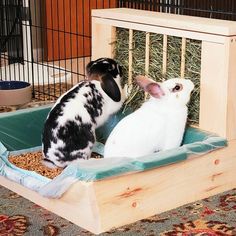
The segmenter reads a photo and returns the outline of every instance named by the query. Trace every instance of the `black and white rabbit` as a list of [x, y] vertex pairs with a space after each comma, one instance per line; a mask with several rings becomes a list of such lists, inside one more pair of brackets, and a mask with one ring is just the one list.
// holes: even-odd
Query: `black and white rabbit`
[[150, 99], [145, 102], [139, 109], [122, 119], [115, 127], [109, 136], [105, 144], [104, 155], [105, 158], [116, 157], [129, 157], [133, 158], [151, 154], [158, 151], [162, 151], [178, 147], [180, 146], [184, 134], [187, 116], [187, 104], [190, 98], [190, 95], [195, 85], [189, 80], [185, 79], [178, 79], [176, 78], [167, 80], [162, 83], [158, 83], [144, 76], [138, 76], [136, 80], [138, 85], [145, 91], [151, 95]]
[[125, 95], [121, 86], [122, 69], [118, 63], [112, 59], [108, 58], [101, 58], [89, 63], [86, 68], [87, 80], [80, 82], [75, 86], [59, 98], [49, 113], [45, 122], [42, 137], [43, 163], [50, 167], [66, 167], [68, 164], [76, 162], [82, 159], [89, 159], [91, 154], [92, 149], [95, 142], [95, 129], [104, 123], [108, 119], [110, 115], [118, 111], [121, 107], [125, 99]]

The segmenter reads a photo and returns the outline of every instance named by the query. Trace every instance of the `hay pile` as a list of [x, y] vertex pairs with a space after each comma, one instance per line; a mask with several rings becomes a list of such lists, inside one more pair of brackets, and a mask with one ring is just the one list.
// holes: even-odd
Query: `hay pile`
[[[148, 76], [159, 82], [171, 78], [180, 77], [181, 59], [181, 49], [182, 39], [178, 37], [168, 36], [167, 53], [167, 74], [162, 74], [163, 42], [163, 35], [150, 33], [150, 59]], [[189, 105], [189, 115], [188, 119], [190, 123], [198, 124], [199, 120], [200, 88], [201, 53], [201, 41], [187, 39], [186, 49], [185, 74], [185, 78], [191, 79], [195, 85], [195, 89], [192, 95]], [[133, 75], [133, 79], [138, 74], [145, 75], [145, 52], [146, 32], [134, 31], [133, 34], [133, 48], [132, 46], [133, 62], [132, 69]], [[117, 28], [117, 37], [115, 43], [115, 58], [124, 68], [124, 79], [126, 83], [128, 79], [129, 42], [129, 30], [125, 29]], [[144, 102], [144, 93], [134, 85], [130, 97], [126, 102], [124, 109], [125, 110], [130, 107], [137, 109]]]

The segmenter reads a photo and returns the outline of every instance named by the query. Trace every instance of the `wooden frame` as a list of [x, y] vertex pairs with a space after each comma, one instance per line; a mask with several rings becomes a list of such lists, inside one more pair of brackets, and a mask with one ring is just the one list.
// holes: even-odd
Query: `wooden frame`
[[236, 92], [236, 69], [233, 64], [236, 56], [236, 38], [236, 23], [224, 21], [158, 13], [142, 12], [136, 10], [120, 9], [110, 9], [93, 11], [93, 45], [92, 49], [93, 59], [103, 56], [112, 57], [113, 50], [111, 42], [115, 39], [115, 27], [121, 27], [161, 33], [189, 38], [189, 37], [203, 40], [202, 55], [201, 90], [200, 127], [228, 138], [228, 147], [194, 158], [181, 162], [151, 170], [114, 177], [92, 182], [77, 181], [60, 199], [48, 199], [18, 184], [4, 178], [0, 176], [0, 184], [45, 208], [96, 234], [157, 214], [197, 200], [205, 198], [236, 187], [236, 174], [235, 170], [236, 162], [236, 124], [235, 120]]
[[113, 43], [115, 40], [115, 28], [118, 27], [129, 29], [155, 33], [199, 40], [202, 40], [202, 50], [200, 99], [200, 115], [199, 128], [205, 130], [215, 133], [230, 140], [236, 139], [236, 88], [235, 84], [236, 72], [236, 68], [233, 64], [236, 58], [236, 22], [186, 16], [168, 14], [130, 9], [110, 9], [106, 10], [93, 10], [92, 17], [93, 34], [92, 53], [93, 59], [103, 56], [113, 57]]
[[37, 193], [7, 179], [0, 175], [0, 184], [13, 191], [47, 209], [94, 233], [98, 234], [120, 226], [134, 222], [197, 200], [199, 200], [236, 187], [236, 173], [235, 169], [236, 163], [236, 141], [231, 141], [227, 147], [196, 158], [147, 171], [91, 182], [78, 181], [59, 199], [50, 199], [42, 197]]

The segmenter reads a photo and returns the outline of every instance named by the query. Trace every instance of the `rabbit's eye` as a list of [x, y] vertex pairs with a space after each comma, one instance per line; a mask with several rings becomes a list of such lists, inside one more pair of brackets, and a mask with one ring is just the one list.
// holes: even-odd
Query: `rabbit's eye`
[[176, 84], [174, 88], [173, 87], [172, 92], [177, 92], [182, 90], [183, 88], [182, 84]]

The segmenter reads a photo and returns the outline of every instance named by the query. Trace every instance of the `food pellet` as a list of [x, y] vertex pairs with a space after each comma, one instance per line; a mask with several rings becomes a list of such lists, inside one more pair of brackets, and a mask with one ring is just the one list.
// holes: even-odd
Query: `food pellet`
[[[19, 155], [13, 156], [9, 156], [9, 161], [16, 166], [23, 169], [30, 171], [34, 171], [39, 174], [41, 175], [49, 178], [52, 179], [59, 175], [63, 170], [63, 168], [50, 168], [42, 164], [42, 152], [40, 151], [36, 152], [31, 152]], [[97, 159], [102, 157], [98, 154], [94, 153], [93, 152], [91, 158], [95, 158]]]

